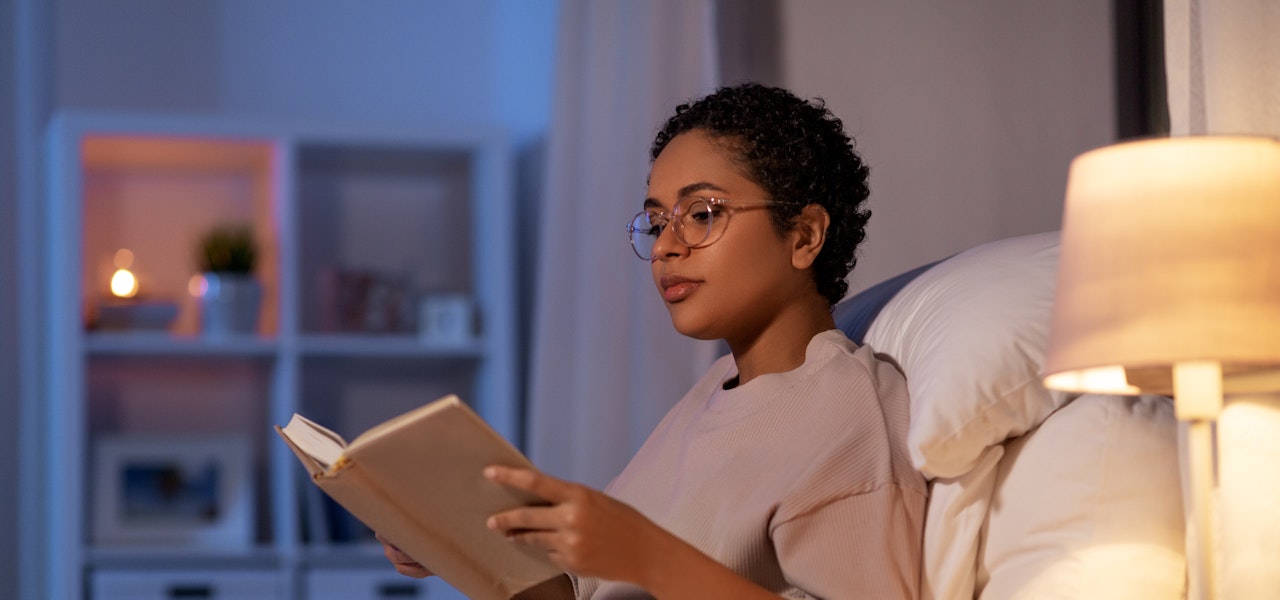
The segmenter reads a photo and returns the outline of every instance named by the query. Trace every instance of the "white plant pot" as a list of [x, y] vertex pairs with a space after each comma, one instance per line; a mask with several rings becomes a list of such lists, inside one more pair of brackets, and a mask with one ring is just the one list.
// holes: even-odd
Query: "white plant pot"
[[213, 336], [232, 334], [251, 334], [256, 332], [262, 298], [262, 285], [249, 275], [229, 273], [207, 272], [202, 274], [205, 280], [205, 290], [199, 301], [201, 317], [201, 330], [203, 334]]

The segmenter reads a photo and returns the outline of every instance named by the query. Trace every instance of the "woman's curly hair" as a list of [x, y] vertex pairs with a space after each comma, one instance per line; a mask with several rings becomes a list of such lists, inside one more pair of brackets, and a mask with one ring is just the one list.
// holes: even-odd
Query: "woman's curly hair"
[[817, 203], [827, 211], [831, 220], [824, 246], [813, 265], [817, 290], [833, 304], [841, 300], [849, 287], [845, 279], [855, 265], [857, 248], [865, 238], [865, 227], [871, 213], [864, 206], [869, 195], [868, 180], [869, 168], [853, 148], [853, 140], [844, 133], [842, 122], [829, 111], [822, 100], [803, 101], [787, 90], [751, 83], [722, 88], [705, 97], [679, 106], [655, 136], [650, 157], [655, 160], [668, 143], [680, 134], [697, 129], [724, 143], [747, 177], [762, 187], [773, 201], [787, 203], [769, 207], [778, 231], [785, 231], [806, 204]]

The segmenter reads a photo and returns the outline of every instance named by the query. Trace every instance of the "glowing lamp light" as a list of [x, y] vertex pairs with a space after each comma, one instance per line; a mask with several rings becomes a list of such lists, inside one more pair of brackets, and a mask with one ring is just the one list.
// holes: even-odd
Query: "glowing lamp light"
[[1045, 385], [1051, 389], [1065, 389], [1070, 390], [1087, 389], [1097, 393], [1127, 395], [1141, 394], [1141, 389], [1128, 384], [1124, 367], [1119, 365], [1101, 367], [1085, 368], [1073, 371], [1055, 373], [1047, 375], [1044, 380]]

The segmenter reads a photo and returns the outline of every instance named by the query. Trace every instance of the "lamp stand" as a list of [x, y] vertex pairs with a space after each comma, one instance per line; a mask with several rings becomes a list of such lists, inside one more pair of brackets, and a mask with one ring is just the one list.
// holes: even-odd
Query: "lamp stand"
[[1175, 411], [1178, 419], [1187, 423], [1189, 481], [1192, 519], [1198, 542], [1198, 560], [1196, 564], [1201, 600], [1218, 600], [1217, 563], [1217, 537], [1214, 525], [1213, 512], [1214, 465], [1213, 456], [1213, 422], [1221, 412], [1223, 403], [1223, 384], [1221, 364], [1215, 361], [1188, 361], [1176, 363], [1173, 368]]

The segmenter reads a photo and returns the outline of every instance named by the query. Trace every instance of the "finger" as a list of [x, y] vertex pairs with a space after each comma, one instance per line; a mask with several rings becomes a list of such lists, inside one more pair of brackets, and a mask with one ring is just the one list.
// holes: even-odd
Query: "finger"
[[386, 547], [392, 548], [398, 550], [396, 546], [390, 542], [379, 533], [378, 532], [374, 532], [376, 540], [383, 544], [385, 548]]
[[389, 560], [399, 573], [412, 577], [423, 578], [433, 575], [432, 572], [424, 567], [414, 559], [384, 538], [381, 534], [375, 532], [375, 538], [384, 546], [384, 556]]
[[383, 541], [384, 555], [389, 561], [393, 563], [414, 564], [416, 561], [397, 547], [387, 542]]
[[560, 528], [562, 524], [555, 511], [554, 507], [529, 507], [513, 509], [497, 513], [489, 517], [486, 522], [486, 527], [506, 533], [522, 530], [552, 530]]
[[565, 556], [560, 552], [558, 539], [555, 533], [547, 532], [521, 532], [507, 535], [508, 539], [515, 543], [543, 549], [552, 563], [558, 567], [567, 570], [571, 570], [571, 566], [567, 561]]
[[410, 557], [397, 549], [389, 545], [384, 545], [384, 554], [398, 572], [405, 575], [418, 578], [424, 578], [432, 575], [432, 572]]
[[491, 480], [498, 483], [530, 492], [553, 503], [560, 503], [568, 500], [576, 485], [559, 479], [532, 469], [507, 467], [499, 465], [492, 465], [484, 469], [484, 475]]
[[506, 537], [513, 542], [539, 547], [551, 552], [556, 548], [557, 533], [546, 531], [515, 531], [507, 534]]
[[387, 559], [394, 564], [412, 564], [417, 562], [402, 551], [392, 546], [384, 546], [384, 554]]

